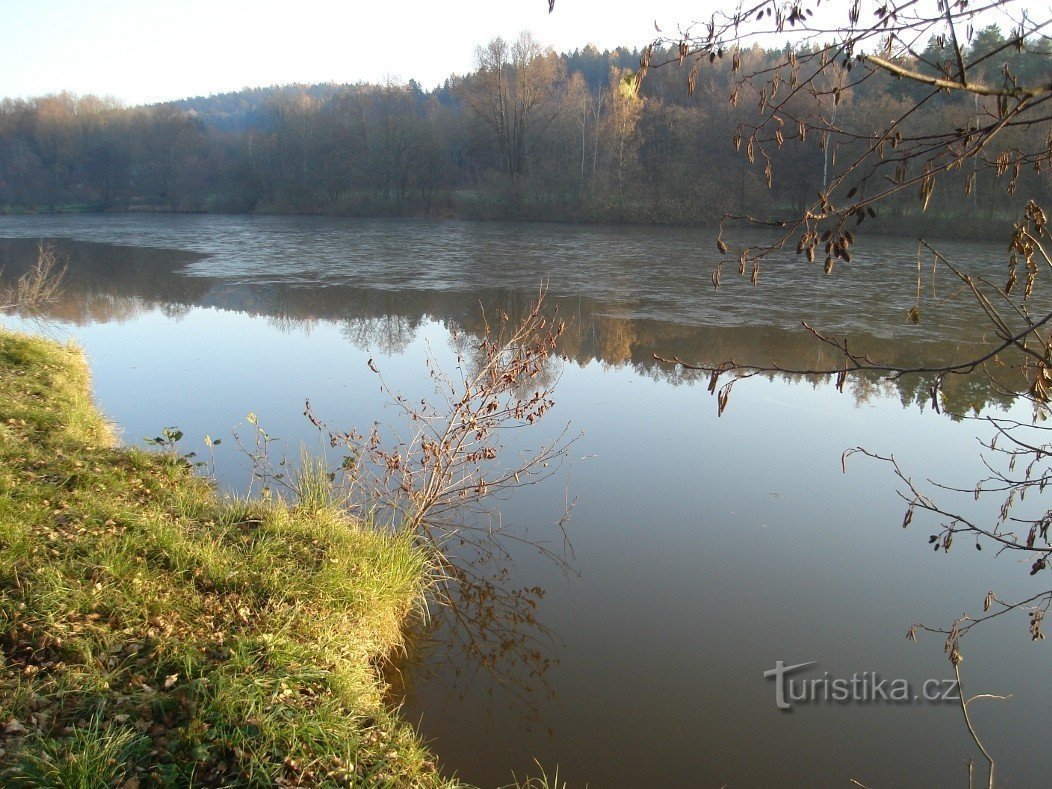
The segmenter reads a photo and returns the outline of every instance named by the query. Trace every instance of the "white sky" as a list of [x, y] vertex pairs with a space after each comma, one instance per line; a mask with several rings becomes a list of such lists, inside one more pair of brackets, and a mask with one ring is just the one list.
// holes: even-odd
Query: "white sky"
[[29, 97], [62, 91], [111, 96], [133, 104], [238, 90], [243, 87], [290, 83], [380, 81], [387, 77], [417, 80], [430, 89], [452, 74], [471, 71], [474, 48], [498, 35], [512, 39], [525, 29], [561, 52], [593, 42], [602, 49], [624, 44], [643, 46], [655, 37], [655, 19], [672, 32], [678, 24], [706, 14], [716, 0], [557, 0], [555, 13], [548, 15], [547, 0], [371, 0], [166, 0], [0, 0], [0, 97]]

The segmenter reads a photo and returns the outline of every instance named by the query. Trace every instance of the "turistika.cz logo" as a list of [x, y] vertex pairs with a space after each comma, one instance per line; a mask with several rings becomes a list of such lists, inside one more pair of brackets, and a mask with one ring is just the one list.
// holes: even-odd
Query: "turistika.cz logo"
[[776, 706], [782, 710], [791, 710], [794, 704], [815, 704], [828, 703], [849, 704], [858, 703], [927, 704], [958, 703], [960, 699], [957, 679], [925, 679], [918, 692], [909, 680], [882, 678], [878, 673], [869, 671], [856, 672], [849, 677], [833, 677], [826, 671], [821, 676], [795, 677], [790, 675], [817, 664], [817, 660], [788, 666], [780, 660], [775, 662], [775, 668], [764, 672], [764, 678], [774, 679]]

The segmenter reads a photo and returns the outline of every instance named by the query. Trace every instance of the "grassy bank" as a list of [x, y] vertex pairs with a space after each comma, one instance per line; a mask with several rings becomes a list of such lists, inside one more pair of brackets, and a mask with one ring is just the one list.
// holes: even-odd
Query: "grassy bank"
[[444, 783], [413, 731], [384, 707], [377, 663], [400, 646], [404, 623], [420, 605], [428, 575], [427, 559], [410, 541], [374, 532], [314, 498], [311, 506], [222, 500], [178, 458], [115, 447], [112, 435], [90, 400], [87, 367], [77, 349], [0, 331], [0, 784], [81, 786], [224, 785], [435, 785]]

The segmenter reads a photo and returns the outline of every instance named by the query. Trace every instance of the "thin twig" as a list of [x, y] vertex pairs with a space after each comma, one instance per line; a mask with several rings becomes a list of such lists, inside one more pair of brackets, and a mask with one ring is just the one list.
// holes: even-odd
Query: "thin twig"
[[[968, 710], [968, 703], [975, 698], [989, 697], [985, 695], [966, 700], [964, 695], [959, 666], [960, 659], [951, 660], [957, 682], [960, 704], [966, 726], [973, 740], [989, 764], [988, 783], [988, 789], [994, 789], [994, 778], [995, 762], [980, 740], [971, 721]], [[1005, 699], [1003, 697], [992, 697], [997, 698]]]

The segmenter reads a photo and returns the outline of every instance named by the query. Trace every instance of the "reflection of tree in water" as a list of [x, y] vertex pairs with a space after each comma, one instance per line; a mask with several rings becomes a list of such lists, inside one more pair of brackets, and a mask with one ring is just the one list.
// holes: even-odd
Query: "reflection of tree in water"
[[189, 305], [181, 304], [169, 304], [160, 305], [160, 312], [167, 318], [171, 320], [178, 321], [185, 317], [193, 309]]
[[[150, 310], [159, 310], [176, 319], [183, 316], [193, 307], [202, 303], [212, 281], [205, 278], [184, 277], [179, 273], [186, 264], [199, 259], [199, 255], [168, 250], [139, 248], [51, 238], [48, 243], [52, 245], [58, 260], [66, 271], [58, 298], [48, 311], [48, 317], [80, 325], [98, 322], [128, 321]], [[31, 265], [35, 257], [38, 241], [29, 239], [0, 239], [0, 265], [5, 276], [18, 276]]]
[[47, 311], [50, 318], [80, 326], [96, 323], [125, 322], [136, 318], [153, 308], [137, 298], [117, 295], [88, 293], [76, 294], [71, 297], [69, 289], [63, 289]]
[[306, 320], [285, 315], [272, 315], [264, 318], [267, 325], [284, 335], [291, 335], [299, 333], [309, 336], [317, 325], [317, 321], [308, 319]]
[[[503, 312], [514, 319], [530, 304], [530, 290], [496, 288], [474, 291], [385, 290], [331, 285], [321, 287], [279, 282], [229, 281], [183, 274], [185, 265], [201, 258], [190, 253], [57, 240], [56, 251], [69, 268], [60, 300], [49, 309], [52, 317], [77, 324], [128, 320], [146, 311], [164, 309], [179, 317], [196, 305], [270, 318], [270, 325], [286, 333], [308, 330], [320, 320], [339, 321], [342, 334], [357, 347], [392, 354], [403, 352], [428, 320], [438, 321], [458, 337], [454, 346], [467, 353], [485, 326], [484, 314], [492, 319]], [[837, 352], [797, 327], [765, 324], [762, 312], [755, 323], [730, 326], [699, 325], [639, 316], [631, 303], [554, 294], [549, 300], [564, 316], [573, 318], [561, 341], [561, 354], [581, 366], [597, 361], [608, 367], [629, 367], [637, 374], [677, 386], [703, 378], [655, 361], [654, 353], [699, 364], [732, 358], [737, 363], [794, 368], [826, 368], [837, 363]], [[899, 365], [920, 364], [926, 359], [966, 359], [975, 349], [949, 334], [923, 338], [908, 332], [894, 339], [858, 331], [851, 334], [852, 348]], [[975, 412], [990, 404], [1006, 405], [1014, 395], [995, 367], [989, 375], [947, 377], [940, 392], [941, 409], [949, 413]], [[0, 257], [7, 276], [15, 276], [36, 258], [36, 240], [0, 240]], [[904, 376], [892, 384], [903, 406], [930, 405], [931, 397], [921, 381]], [[864, 380], [851, 386], [856, 402], [891, 391], [875, 377], [860, 376]], [[557, 374], [556, 364], [547, 365], [544, 376]], [[765, 377], [797, 380], [789, 375], [772, 374]]]
[[601, 360], [604, 368], [619, 368], [631, 362], [633, 353], [633, 347], [637, 339], [634, 322], [625, 316], [625, 310], [615, 308], [609, 314], [596, 316], [591, 322], [596, 340], [596, 357]]
[[414, 340], [421, 321], [398, 315], [385, 315], [360, 319], [343, 319], [339, 321], [340, 334], [355, 347], [364, 351], [378, 350], [385, 356], [394, 356], [402, 353]]
[[[468, 371], [477, 371], [484, 363], [484, 353], [480, 347], [479, 338], [475, 335], [458, 330], [454, 326], [451, 330], [450, 340], [453, 350], [464, 359], [465, 366]], [[539, 365], [535, 377], [527, 381], [521, 381], [515, 391], [519, 396], [524, 396], [534, 389], [541, 388], [547, 389], [555, 386], [561, 374], [563, 362], [562, 358], [552, 355], [543, 360]]]
[[[450, 334], [451, 346], [458, 356], [463, 359], [469, 372], [481, 369], [486, 362], [485, 346], [480, 340], [495, 326], [503, 322], [517, 324], [532, 308], [536, 293], [512, 290], [500, 290], [477, 301], [473, 315], [467, 319], [443, 321]], [[527, 390], [552, 388], [561, 374], [562, 359], [554, 353], [538, 360], [538, 366], [532, 378], [522, 380], [515, 392], [520, 396], [527, 395]], [[559, 309], [545, 304], [545, 314], [551, 321], [562, 317]], [[559, 354], [565, 357], [567, 344], [565, 338], [573, 332], [571, 328], [560, 336]], [[565, 326], [572, 327], [572, 321]]]
[[461, 699], [481, 687], [492, 697], [499, 688], [502, 700], [515, 707], [519, 717], [525, 721], [538, 721], [542, 703], [554, 697], [554, 690], [547, 681], [548, 670], [558, 662], [559, 637], [537, 615], [538, 606], [546, 591], [539, 586], [521, 587], [511, 586], [509, 568], [514, 561], [509, 557], [477, 556], [474, 561], [461, 556], [456, 562], [459, 578], [449, 587], [447, 604], [432, 607], [427, 620], [419, 622], [409, 635], [406, 653], [386, 667], [394, 698], [404, 699], [413, 684], [422, 683], [434, 689], [436, 680], [443, 681], [449, 696]]

